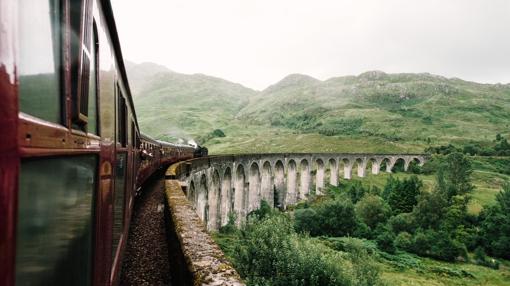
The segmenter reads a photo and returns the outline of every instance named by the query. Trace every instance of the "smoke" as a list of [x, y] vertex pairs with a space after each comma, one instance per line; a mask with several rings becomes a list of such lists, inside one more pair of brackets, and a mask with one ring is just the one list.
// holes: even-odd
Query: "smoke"
[[195, 148], [198, 146], [198, 145], [195, 140], [191, 139], [190, 138], [187, 142], [187, 143]]
[[172, 127], [162, 132], [160, 136], [157, 136], [162, 140], [171, 143], [181, 144], [183, 145], [187, 144], [197, 148], [198, 144], [196, 142], [189, 133], [183, 130], [176, 127]]

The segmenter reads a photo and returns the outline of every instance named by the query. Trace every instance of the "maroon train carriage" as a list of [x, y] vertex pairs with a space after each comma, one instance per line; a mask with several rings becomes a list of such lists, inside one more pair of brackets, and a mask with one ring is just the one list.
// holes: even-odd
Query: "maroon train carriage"
[[130, 221], [135, 191], [157, 169], [176, 161], [191, 158], [198, 148], [159, 142], [141, 134], [139, 128], [127, 78], [110, 2], [106, 0], [0, 0], [0, 270], [0, 285], [116, 285]]

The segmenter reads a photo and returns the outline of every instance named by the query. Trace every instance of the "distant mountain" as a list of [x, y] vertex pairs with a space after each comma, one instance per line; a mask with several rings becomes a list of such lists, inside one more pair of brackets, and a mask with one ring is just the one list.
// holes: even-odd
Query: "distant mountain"
[[[130, 65], [127, 68], [133, 90], [141, 129], [153, 136], [165, 139], [190, 136], [208, 140], [207, 144], [215, 152], [278, 151], [358, 151], [371, 150], [386, 151], [399, 150], [420, 151], [429, 144], [475, 141], [484, 143], [492, 140], [497, 133], [508, 134], [510, 119], [510, 85], [492, 84], [482, 84], [428, 74], [389, 74], [379, 71], [371, 71], [355, 76], [337, 77], [322, 81], [306, 75], [292, 74], [262, 91], [256, 91], [225, 80], [200, 74], [188, 75], [173, 72], [163, 67], [152, 64]], [[226, 137], [213, 139], [203, 136], [216, 128], [225, 131]]]
[[228, 124], [241, 109], [248, 104], [249, 100], [256, 92], [239, 84], [233, 83], [222, 79], [200, 74], [194, 74], [190, 75], [173, 72], [168, 69], [154, 64], [146, 63], [138, 65], [128, 65], [127, 67], [130, 83], [132, 87], [140, 125], [143, 131], [158, 138], [169, 140], [180, 138], [197, 137], [211, 129]]

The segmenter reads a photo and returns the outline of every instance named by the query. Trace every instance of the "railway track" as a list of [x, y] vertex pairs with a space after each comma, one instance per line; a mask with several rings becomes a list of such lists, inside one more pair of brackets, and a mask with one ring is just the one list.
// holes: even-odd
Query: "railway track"
[[144, 187], [141, 195], [136, 201], [130, 227], [127, 245], [123, 263], [120, 285], [172, 285], [171, 280], [171, 274], [172, 270], [169, 261], [169, 247], [165, 228], [164, 205], [164, 174], [161, 172], [157, 172]]

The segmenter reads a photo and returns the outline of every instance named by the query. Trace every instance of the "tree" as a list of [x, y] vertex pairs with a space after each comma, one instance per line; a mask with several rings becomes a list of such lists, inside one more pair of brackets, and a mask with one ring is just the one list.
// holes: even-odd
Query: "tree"
[[440, 190], [444, 192], [447, 196], [449, 201], [452, 197], [458, 195], [465, 195], [471, 192], [474, 188], [471, 182], [470, 177], [473, 171], [470, 161], [461, 153], [456, 152], [448, 155], [444, 164], [438, 171], [438, 180], [445, 180], [439, 184]]
[[358, 224], [355, 213], [354, 205], [348, 200], [334, 199], [336, 200], [324, 202], [316, 208], [316, 210], [318, 217], [318, 223], [322, 231], [322, 234], [332, 236], [348, 236], [354, 233]]
[[501, 191], [496, 195], [496, 204], [492, 206], [484, 207], [479, 216], [480, 223], [479, 240], [481, 244], [490, 256], [505, 258], [506, 259], [510, 259], [510, 183], [506, 183]]
[[395, 253], [395, 247], [394, 243], [395, 239], [395, 235], [391, 232], [387, 230], [385, 231], [384, 231], [376, 237], [376, 243], [378, 248], [383, 251], [390, 253]]
[[355, 209], [357, 214], [360, 219], [372, 229], [373, 229], [380, 223], [384, 223], [388, 218], [390, 216], [391, 210], [387, 203], [379, 196], [375, 195], [365, 195], [356, 205]]
[[311, 236], [315, 236], [320, 235], [322, 231], [319, 225], [319, 221], [320, 219], [315, 210], [311, 208], [305, 208], [303, 209], [296, 209], [294, 216], [295, 221], [294, 223], [294, 227], [297, 232], [308, 232]]
[[430, 192], [422, 192], [418, 198], [418, 202], [416, 206], [413, 210], [413, 215], [415, 220], [418, 227], [425, 229], [431, 228], [436, 229], [438, 228], [444, 216], [448, 203], [445, 198], [438, 190]]
[[[417, 198], [420, 192], [421, 187], [423, 186], [423, 183], [415, 174], [408, 179], [404, 179], [401, 183], [397, 178], [396, 182], [388, 180], [391, 185], [388, 189], [392, 187], [393, 188], [388, 195], [387, 200], [394, 214], [404, 213], [412, 211], [414, 206], [417, 204]], [[384, 190], [387, 190], [386, 186]]]

